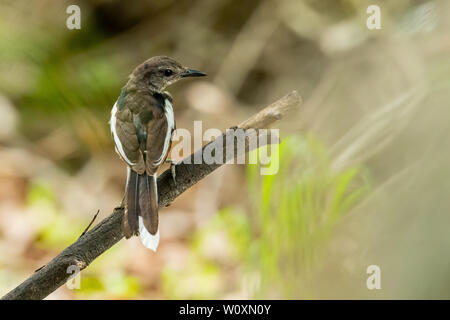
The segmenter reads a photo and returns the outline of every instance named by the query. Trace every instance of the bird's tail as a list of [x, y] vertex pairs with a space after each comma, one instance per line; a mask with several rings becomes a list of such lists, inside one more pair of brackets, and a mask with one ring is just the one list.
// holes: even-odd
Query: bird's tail
[[159, 243], [158, 214], [158, 205], [157, 178], [156, 173], [153, 175], [148, 175], [144, 173], [140, 175], [128, 168], [127, 187], [127, 194], [125, 216], [123, 222], [124, 237], [128, 238], [134, 235], [139, 235], [142, 243], [148, 248], [155, 251]]

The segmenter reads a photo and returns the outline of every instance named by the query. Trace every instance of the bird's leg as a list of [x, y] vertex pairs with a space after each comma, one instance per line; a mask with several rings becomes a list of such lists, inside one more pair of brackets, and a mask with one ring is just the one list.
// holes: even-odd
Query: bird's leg
[[170, 168], [173, 181], [175, 185], [177, 184], [176, 181], [176, 166], [179, 162], [175, 160], [171, 159], [166, 159], [165, 161], [166, 163], [170, 163]]

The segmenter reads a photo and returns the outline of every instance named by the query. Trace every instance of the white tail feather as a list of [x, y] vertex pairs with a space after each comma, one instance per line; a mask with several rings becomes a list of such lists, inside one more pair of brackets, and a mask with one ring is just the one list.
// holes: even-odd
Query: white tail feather
[[159, 244], [159, 227], [155, 235], [150, 234], [144, 226], [142, 217], [139, 216], [139, 228], [140, 238], [143, 245], [147, 248], [155, 252]]

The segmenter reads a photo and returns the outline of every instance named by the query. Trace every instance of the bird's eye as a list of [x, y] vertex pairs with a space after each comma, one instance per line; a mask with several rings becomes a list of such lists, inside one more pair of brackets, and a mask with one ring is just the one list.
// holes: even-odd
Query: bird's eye
[[170, 69], [165, 69], [164, 71], [164, 75], [168, 77], [172, 75], [173, 75], [173, 71]]

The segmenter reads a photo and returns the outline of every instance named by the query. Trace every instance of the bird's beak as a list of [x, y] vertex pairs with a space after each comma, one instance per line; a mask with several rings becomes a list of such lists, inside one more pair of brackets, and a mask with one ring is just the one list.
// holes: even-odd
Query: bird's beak
[[186, 69], [186, 71], [181, 74], [181, 77], [199, 77], [206, 76], [206, 74], [200, 71], [192, 69]]

